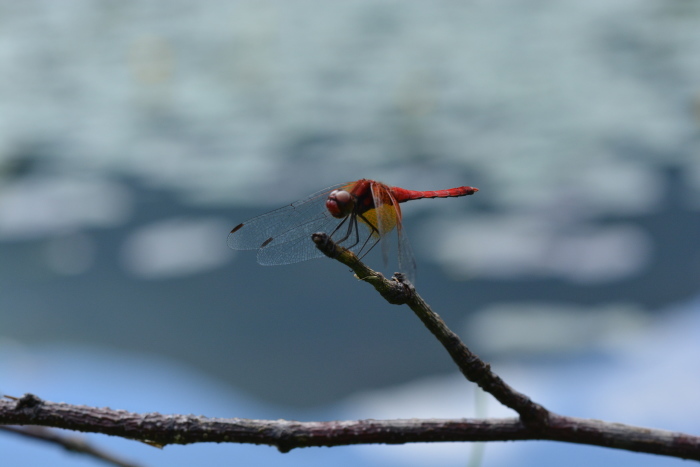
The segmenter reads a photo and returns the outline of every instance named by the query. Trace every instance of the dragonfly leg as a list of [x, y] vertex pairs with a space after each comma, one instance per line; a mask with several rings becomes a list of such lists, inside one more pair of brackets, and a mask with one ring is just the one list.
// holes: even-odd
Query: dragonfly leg
[[[345, 217], [335, 228], [328, 236], [332, 238], [348, 220], [348, 217]], [[344, 238], [337, 240], [335, 240], [336, 243], [340, 243], [348, 238], [349, 234], [347, 232]]]
[[[363, 249], [364, 250], [374, 234], [379, 236], [379, 232], [378, 228], [373, 225], [369, 220], [360, 214], [361, 219], [368, 225], [370, 229], [370, 233], [367, 237], [362, 246], [359, 250], [358, 253], [361, 259], [366, 255], [376, 246], [378, 242], [375, 242], [368, 250], [363, 253]], [[359, 233], [358, 238], [355, 244], [359, 243]]]
[[355, 232], [355, 242], [350, 245], [343, 245], [345, 248], [350, 249], [354, 247], [359, 241], [359, 235], [356, 216], [352, 215], [350, 216], [350, 220], [346, 234], [342, 239], [337, 242], [341, 243], [347, 240], [351, 236], [353, 231]]
[[339, 229], [350, 219], [348, 223], [347, 228], [343, 237], [338, 239], [333, 239], [337, 244], [341, 244], [349, 239], [352, 235], [354, 230], [355, 234], [354, 244], [346, 245], [341, 245], [345, 248], [350, 249], [357, 245], [360, 241], [359, 236], [359, 230], [357, 224], [357, 220], [355, 215], [349, 215], [332, 231], [331, 237], [336, 234]]
[[[362, 253], [372, 238], [373, 235], [379, 235], [378, 229], [365, 217], [361, 214], [352, 215], [352, 214], [343, 219], [343, 220], [333, 231], [330, 235], [331, 238], [339, 231], [344, 224], [348, 221], [347, 229], [344, 236], [334, 241], [345, 248], [351, 249], [360, 243], [360, 239], [357, 216], [359, 216], [362, 220], [370, 229], [370, 234], [368, 235], [359, 251], [361, 258], [371, 251], [376, 244], [372, 245], [368, 250]], [[354, 230], [354, 240], [353, 244], [341, 245], [345, 242], [353, 235]]]

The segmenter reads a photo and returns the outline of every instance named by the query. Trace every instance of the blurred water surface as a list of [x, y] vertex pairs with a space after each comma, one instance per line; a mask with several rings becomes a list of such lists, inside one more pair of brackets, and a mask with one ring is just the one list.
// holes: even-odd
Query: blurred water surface
[[[455, 373], [452, 363], [406, 310], [388, 306], [338, 264], [324, 259], [277, 268], [258, 267], [252, 252], [233, 252], [224, 246], [229, 229], [245, 219], [296, 200], [329, 185], [365, 177], [412, 189], [437, 189], [470, 184], [482, 190], [470, 198], [415, 201], [404, 206], [405, 225], [417, 257], [419, 291], [476, 352], [504, 363], [555, 361], [585, 377], [601, 343], [622, 342], [653, 331], [677, 303], [694, 303], [700, 289], [700, 166], [698, 128], [700, 121], [700, 6], [690, 1], [551, 2], [497, 1], [235, 1], [106, 3], [37, 1], [0, 4], [0, 339], [24, 346], [75, 345], [160, 356], [194, 368], [253, 399], [279, 407], [325, 407], [362, 392]], [[367, 262], [387, 273], [379, 257], [370, 255]]]

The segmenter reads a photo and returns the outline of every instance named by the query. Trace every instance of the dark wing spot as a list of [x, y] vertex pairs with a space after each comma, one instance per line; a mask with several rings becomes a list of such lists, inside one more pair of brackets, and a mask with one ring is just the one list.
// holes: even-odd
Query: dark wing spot
[[244, 225], [244, 223], [241, 223], [232, 229], [230, 233], [232, 234], [233, 233], [241, 229]]
[[261, 244], [260, 248], [262, 248], [266, 246], [273, 241], [273, 237], [270, 237]]

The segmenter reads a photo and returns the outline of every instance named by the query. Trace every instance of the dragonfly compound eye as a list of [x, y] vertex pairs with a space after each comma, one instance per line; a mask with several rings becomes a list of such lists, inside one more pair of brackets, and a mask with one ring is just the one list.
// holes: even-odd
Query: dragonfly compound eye
[[335, 190], [330, 193], [326, 203], [326, 207], [333, 217], [340, 218], [348, 216], [352, 211], [354, 207], [354, 203], [353, 196], [348, 191], [342, 190]]

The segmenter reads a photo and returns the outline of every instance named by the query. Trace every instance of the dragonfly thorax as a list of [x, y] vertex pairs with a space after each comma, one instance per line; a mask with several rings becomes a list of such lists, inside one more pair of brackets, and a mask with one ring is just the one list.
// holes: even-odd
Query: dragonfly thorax
[[342, 218], [351, 214], [355, 206], [355, 199], [353, 195], [347, 191], [343, 190], [335, 190], [330, 193], [326, 203], [326, 207], [333, 217], [338, 218]]

